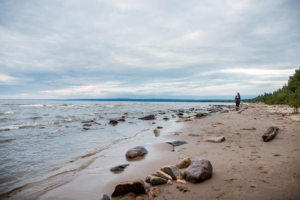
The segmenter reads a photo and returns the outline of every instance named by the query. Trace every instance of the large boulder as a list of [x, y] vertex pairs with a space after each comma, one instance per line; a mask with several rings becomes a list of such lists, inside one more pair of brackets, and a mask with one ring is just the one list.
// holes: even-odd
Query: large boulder
[[144, 120], [154, 120], [155, 118], [155, 116], [151, 114], [152, 115], [150, 115], [140, 118], [137, 119]]
[[146, 188], [144, 183], [143, 180], [137, 178], [133, 180], [132, 183], [128, 182], [125, 182], [117, 184], [114, 191], [112, 195], [112, 197], [121, 195], [125, 195], [131, 192], [135, 193], [136, 194], [145, 194], [146, 192]]
[[173, 180], [182, 179], [183, 175], [181, 172], [176, 166], [172, 165], [167, 165], [163, 167], [160, 170], [165, 173], [171, 176]]
[[160, 185], [165, 184], [169, 181], [166, 179], [162, 178], [155, 175], [148, 175], [146, 178], [146, 182], [151, 184], [152, 185]]
[[179, 169], [187, 168], [191, 163], [190, 157], [189, 159], [188, 157], [184, 159], [179, 162], [179, 163], [175, 166]]
[[184, 172], [184, 178], [188, 181], [194, 183], [203, 181], [211, 178], [213, 169], [211, 164], [210, 161], [204, 158], [196, 158], [192, 163]]
[[141, 146], [136, 146], [138, 147], [135, 147], [127, 151], [126, 156], [126, 158], [130, 158], [131, 159], [135, 158], [139, 156], [143, 156], [149, 152], [145, 149], [145, 148]]

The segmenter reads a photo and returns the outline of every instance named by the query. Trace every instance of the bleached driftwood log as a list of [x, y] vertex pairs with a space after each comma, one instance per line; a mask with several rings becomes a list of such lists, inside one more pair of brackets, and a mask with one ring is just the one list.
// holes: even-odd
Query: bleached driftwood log
[[273, 139], [276, 135], [278, 130], [279, 130], [278, 125], [277, 127], [274, 123], [272, 126], [268, 128], [268, 129], [264, 134], [262, 137], [265, 142], [267, 142]]

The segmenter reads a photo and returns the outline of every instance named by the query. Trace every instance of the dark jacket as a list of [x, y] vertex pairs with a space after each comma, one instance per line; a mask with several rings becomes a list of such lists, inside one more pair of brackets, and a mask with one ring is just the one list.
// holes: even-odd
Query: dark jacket
[[235, 97], [235, 102], [238, 103], [240, 103], [240, 97], [235, 96], [237, 97]]

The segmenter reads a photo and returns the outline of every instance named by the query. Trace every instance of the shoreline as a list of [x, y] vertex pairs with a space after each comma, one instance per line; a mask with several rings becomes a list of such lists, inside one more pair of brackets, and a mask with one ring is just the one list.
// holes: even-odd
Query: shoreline
[[[182, 199], [203, 198], [208, 199], [215, 198], [222, 194], [220, 198], [225, 199], [237, 198], [242, 199], [259, 198], [257, 199], [295, 198], [300, 195], [297, 185], [300, 185], [300, 170], [296, 167], [300, 159], [298, 146], [300, 138], [296, 128], [300, 123], [287, 116], [267, 113], [289, 112], [286, 106], [270, 106], [264, 105], [250, 104], [248, 109], [240, 113], [234, 112], [215, 114], [188, 122], [182, 122], [162, 129], [159, 137], [154, 136], [152, 127], [144, 133], [119, 143], [99, 153], [93, 162], [84, 169], [76, 172], [72, 180], [60, 186], [44, 192], [38, 199], [98, 199], [102, 193], [112, 194], [116, 184], [123, 181], [132, 181], [135, 177], [145, 180], [146, 176], [153, 173], [162, 166], [170, 164], [175, 165], [182, 159], [186, 157], [193, 159], [197, 157], [205, 157], [211, 161], [213, 168], [213, 174], [212, 178], [201, 183], [194, 184], [190, 183], [185, 184], [173, 183], [173, 185], [160, 185], [161, 194], [156, 199]], [[142, 145], [150, 152], [146, 156], [138, 160], [132, 161], [126, 160], [125, 154], [128, 149]], [[279, 134], [271, 141], [265, 144], [261, 138], [262, 134], [274, 123], [280, 127]], [[126, 163], [131, 164], [123, 172], [116, 174], [109, 171], [110, 167]], [[202, 140], [219, 135], [225, 136], [226, 141], [222, 143], [207, 143]], [[164, 143], [176, 140], [185, 140], [188, 144], [176, 147], [174, 152], [170, 151], [171, 145]], [[176, 189], [178, 185], [190, 188], [189, 192], [183, 193]], [[202, 137], [190, 137], [188, 133], [202, 134]], [[239, 129], [256, 127], [256, 130], [241, 130]], [[15, 195], [8, 199], [14, 199], [19, 195]], [[118, 196], [111, 199], [119, 199], [123, 196]], [[175, 136], [175, 132], [184, 132]], [[292, 136], [293, 140], [285, 139]], [[298, 119], [299, 115], [292, 115]], [[160, 126], [157, 120], [155, 125]], [[141, 195], [146, 199], [146, 195]]]

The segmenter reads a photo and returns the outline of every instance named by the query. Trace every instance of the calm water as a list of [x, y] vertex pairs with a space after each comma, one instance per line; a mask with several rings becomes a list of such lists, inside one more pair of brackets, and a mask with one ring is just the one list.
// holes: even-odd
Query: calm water
[[[73, 161], [95, 153], [104, 148], [116, 140], [136, 135], [144, 130], [154, 126], [151, 121], [138, 120], [137, 118], [151, 114], [156, 114], [157, 121], [162, 120], [165, 116], [171, 118], [167, 123], [175, 123], [170, 115], [174, 114], [173, 110], [183, 109], [187, 110], [191, 108], [199, 109], [195, 112], [204, 112], [213, 103], [181, 102], [112, 102], [78, 101], [30, 101], [2, 100], [0, 103], [0, 150], [1, 154], [0, 161], [0, 194], [21, 186], [28, 183], [45, 179], [50, 176], [61, 172], [65, 170], [66, 166], [73, 168], [81, 167]], [[124, 113], [128, 113], [125, 118], [126, 122], [121, 122], [116, 126], [108, 125], [109, 119], [120, 118]], [[98, 123], [88, 127], [84, 126], [81, 122], [86, 120], [93, 120]], [[167, 114], [160, 114], [163, 110]], [[224, 103], [214, 103], [217, 104], [226, 104]]]

